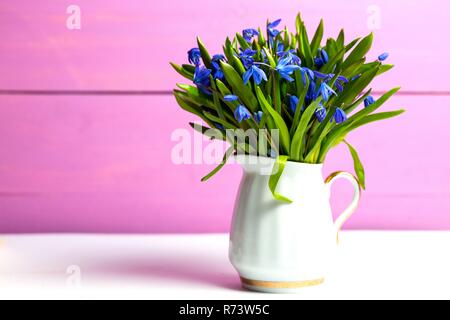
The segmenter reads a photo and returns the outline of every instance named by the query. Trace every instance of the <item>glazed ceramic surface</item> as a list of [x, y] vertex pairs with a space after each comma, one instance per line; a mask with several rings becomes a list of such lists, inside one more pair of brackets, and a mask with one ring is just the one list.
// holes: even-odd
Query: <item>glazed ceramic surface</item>
[[[322, 165], [287, 162], [277, 187], [278, 192], [292, 200], [292, 203], [286, 203], [275, 200], [268, 186], [269, 177], [275, 162], [274, 159], [239, 155], [234, 158], [244, 168], [244, 173], [237, 196], [231, 229], [229, 254], [231, 262], [240, 275], [243, 285], [251, 289], [273, 292], [289, 291], [300, 287], [322, 283], [332, 262], [337, 244], [338, 233], [342, 225], [356, 209], [360, 194], [358, 182], [351, 174], [344, 172], [336, 172], [324, 180], [322, 173]], [[354, 197], [347, 209], [334, 222], [329, 202], [331, 184], [338, 178], [348, 179], [354, 188]]]

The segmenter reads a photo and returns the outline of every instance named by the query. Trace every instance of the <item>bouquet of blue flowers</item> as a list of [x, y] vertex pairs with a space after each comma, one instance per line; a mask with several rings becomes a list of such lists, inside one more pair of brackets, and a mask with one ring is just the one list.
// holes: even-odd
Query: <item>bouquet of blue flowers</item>
[[[200, 117], [207, 126], [201, 126], [191, 123], [192, 127], [212, 138], [221, 138], [231, 144], [219, 167], [201, 180], [206, 180], [218, 171], [236, 150], [251, 155], [256, 149], [261, 156], [275, 157], [280, 165], [288, 161], [311, 163], [322, 163], [331, 148], [342, 142], [347, 145], [354, 161], [355, 171], [361, 187], [365, 187], [364, 170], [356, 150], [344, 139], [349, 132], [363, 125], [400, 115], [405, 110], [374, 112], [400, 89], [395, 87], [376, 100], [371, 96], [370, 82], [377, 76], [391, 69], [393, 65], [382, 63], [389, 55], [383, 52], [375, 61], [366, 62], [366, 56], [372, 44], [373, 34], [346, 42], [343, 30], [334, 38], [323, 41], [323, 20], [319, 24], [311, 40], [299, 13], [296, 19], [296, 30], [294, 34], [286, 28], [279, 30], [280, 20], [267, 22], [265, 32], [260, 29], [245, 29], [232, 39], [227, 38], [223, 47], [223, 54], [210, 55], [201, 40], [197, 38], [198, 47], [191, 49], [188, 53], [189, 64], [178, 65], [171, 63], [175, 70], [186, 78], [192, 81], [194, 85], [180, 84], [173, 92], [178, 103], [183, 109]], [[239, 141], [229, 135], [227, 130], [253, 130], [257, 139], [267, 139], [269, 147], [258, 151], [259, 144]], [[277, 181], [281, 173], [276, 173], [270, 178]], [[279, 140], [271, 137], [275, 129]]]

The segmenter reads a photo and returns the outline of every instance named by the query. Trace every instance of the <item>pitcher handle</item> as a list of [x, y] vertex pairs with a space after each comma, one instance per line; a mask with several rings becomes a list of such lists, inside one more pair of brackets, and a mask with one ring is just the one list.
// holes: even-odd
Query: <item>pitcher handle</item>
[[354, 189], [354, 193], [353, 198], [351, 202], [347, 208], [338, 216], [334, 223], [336, 235], [336, 240], [339, 244], [339, 232], [344, 224], [347, 220], [355, 211], [357, 207], [360, 197], [360, 186], [357, 179], [350, 173], [342, 171], [338, 171], [331, 174], [326, 178], [325, 183], [328, 188], [331, 189], [331, 186], [335, 180], [342, 178], [348, 180], [352, 185]]

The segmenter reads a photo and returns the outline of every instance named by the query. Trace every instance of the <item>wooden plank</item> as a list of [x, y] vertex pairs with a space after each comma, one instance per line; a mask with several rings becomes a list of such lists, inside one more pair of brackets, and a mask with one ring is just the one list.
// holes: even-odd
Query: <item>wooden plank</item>
[[301, 11], [312, 35], [321, 17], [325, 18], [325, 30], [327, 35], [336, 35], [341, 27], [346, 28], [348, 38], [366, 34], [375, 27], [375, 41], [371, 60], [384, 51], [390, 52], [389, 62], [398, 66], [375, 85], [376, 90], [384, 90], [401, 84], [406, 91], [450, 91], [444, 70], [449, 70], [450, 47], [443, 40], [449, 27], [447, 13], [449, 6], [445, 0], [416, 1], [404, 0], [399, 1], [379, 0], [374, 8], [370, 0], [355, 1], [343, 6], [341, 2], [329, 0], [321, 1], [320, 7], [314, 0], [295, 3], [291, 1], [232, 0], [217, 2], [213, 5], [200, 0], [186, 1], [141, 1], [125, 2], [116, 0], [76, 1], [81, 11], [81, 30], [69, 30], [66, 26], [66, 4], [48, 0], [38, 1], [18, 0], [13, 2], [3, 1], [0, 5], [0, 31], [2, 38], [0, 45], [0, 89], [49, 89], [170, 90], [177, 81], [182, 81], [168, 65], [169, 61], [186, 63], [186, 51], [195, 45], [195, 36], [200, 35], [212, 53], [218, 52], [225, 37], [248, 27], [264, 26], [266, 19], [282, 18], [292, 31], [296, 12]]
[[[228, 227], [241, 172], [236, 165], [226, 166], [213, 180], [200, 184], [199, 180], [213, 165], [174, 165], [171, 159], [171, 149], [177, 143], [171, 140], [171, 135], [176, 128], [188, 128], [187, 122], [195, 118], [178, 109], [172, 97], [61, 96], [57, 97], [38, 97], [2, 96], [0, 106], [0, 196], [0, 232], [43, 231], [154, 232], [190, 232], [225, 231]], [[450, 129], [448, 125], [450, 97], [396, 97], [388, 107], [407, 107], [407, 112], [396, 120], [375, 123], [359, 129], [358, 134], [352, 134], [349, 139], [359, 151], [367, 171], [367, 187], [358, 212], [347, 226], [353, 228], [450, 228], [450, 219], [447, 213], [450, 206], [450, 167], [446, 154], [445, 143], [450, 137]], [[325, 172], [352, 169], [351, 159], [344, 147], [337, 147], [327, 159]], [[345, 182], [338, 182], [333, 193], [334, 211], [339, 212], [349, 200], [349, 188]]]

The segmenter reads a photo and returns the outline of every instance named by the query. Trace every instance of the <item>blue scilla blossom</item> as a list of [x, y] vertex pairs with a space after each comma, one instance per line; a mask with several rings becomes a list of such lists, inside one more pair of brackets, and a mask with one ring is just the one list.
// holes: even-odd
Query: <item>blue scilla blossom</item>
[[291, 112], [294, 114], [295, 114], [297, 106], [297, 105], [299, 101], [298, 97], [294, 95], [291, 95], [289, 100], [289, 104]]
[[223, 80], [224, 78], [224, 74], [221, 68], [220, 67], [218, 62], [213, 61], [211, 62], [213, 78], [216, 79]]
[[226, 95], [224, 96], [224, 100], [230, 102], [236, 101], [238, 100], [238, 96], [230, 94], [231, 95]]
[[387, 59], [389, 55], [389, 53], [385, 52], [378, 56], [378, 60], [381, 61], [383, 61]]
[[324, 82], [322, 82], [318, 90], [318, 94], [321, 95], [324, 101], [328, 101], [332, 94], [337, 95], [335, 91], [327, 84]]
[[280, 53], [284, 51], [284, 44], [280, 42], [280, 43], [277, 44], [277, 54]]
[[257, 85], [259, 85], [262, 81], [263, 80], [267, 81], [267, 77], [263, 70], [256, 66], [257, 65], [253, 65], [244, 73], [243, 77], [244, 85], [245, 83], [246, 85], [252, 76], [254, 80]]
[[255, 50], [253, 50], [249, 48], [248, 48], [241, 52], [239, 56], [243, 64], [246, 69], [250, 68], [253, 64], [254, 63], [254, 59], [253, 56], [258, 52]]
[[[341, 92], [343, 91], [344, 84], [347, 84], [349, 82], [347, 78], [341, 75], [339, 75], [336, 80], [335, 85], [338, 91]], [[333, 76], [334, 78], [334, 75]]]
[[361, 74], [358, 74], [354, 76], [349, 80], [352, 81], [356, 80], [361, 77]]
[[197, 86], [200, 90], [206, 94], [211, 94], [211, 93], [208, 89], [210, 86], [210, 78], [211, 70], [206, 68], [207, 67], [197, 65], [195, 68], [194, 78], [193, 81]]
[[322, 104], [319, 104], [315, 111], [315, 115], [317, 119], [319, 122], [323, 122], [326, 117], [327, 113], [327, 112], [325, 108]]
[[367, 107], [372, 104], [375, 103], [375, 99], [370, 95], [368, 97], [364, 99], [364, 106]]
[[196, 65], [198, 65], [200, 62], [200, 50], [197, 48], [192, 48], [192, 49], [188, 51], [188, 59], [189, 63]]
[[225, 60], [225, 56], [222, 54], [215, 54], [214, 56], [213, 54], [212, 61], [214, 62], [218, 62], [222, 60]]
[[252, 38], [259, 35], [259, 33], [256, 29], [250, 28], [246, 29], [245, 28], [242, 32], [243, 37], [247, 42], [251, 42]]
[[323, 49], [319, 49], [318, 52], [318, 56], [314, 58], [314, 62], [317, 67], [319, 68], [321, 67], [328, 62], [329, 59], [328, 56], [327, 52]]
[[270, 37], [276, 37], [278, 35], [279, 31], [275, 29], [279, 24], [281, 21], [281, 19], [278, 19], [272, 22], [268, 23], [267, 27], [267, 31]]
[[281, 51], [277, 52], [277, 55], [281, 58], [288, 58], [291, 64], [301, 65], [301, 59], [296, 55], [296, 51], [295, 49], [291, 49], [287, 51]]
[[331, 80], [334, 76], [335, 75], [331, 73], [329, 74], [325, 74], [318, 71], [313, 71], [314, 75], [319, 79], [321, 79], [327, 82]]
[[242, 105], [238, 105], [238, 106], [235, 110], [234, 115], [236, 120], [240, 123], [244, 120], [251, 118], [251, 115], [249, 111], [246, 107]]
[[220, 130], [224, 130], [224, 129], [223, 125], [222, 125], [218, 123], [214, 123], [215, 127]]
[[305, 67], [301, 67], [300, 70], [304, 87], [306, 84], [306, 79], [308, 76], [310, 83], [315, 79], [315, 73], [310, 69]]
[[280, 59], [276, 67], [276, 71], [280, 74], [280, 76], [290, 82], [291, 82], [295, 79], [289, 76], [296, 70], [300, 70], [300, 66], [292, 64], [291, 65], [290, 59], [286, 57], [287, 58]]
[[263, 112], [261, 111], [256, 112], [254, 114], [254, 118], [257, 124], [260, 124], [261, 121], [263, 116]]
[[337, 107], [333, 116], [337, 124], [339, 124], [347, 120], [347, 116], [345, 112], [340, 108], [338, 106], [338, 109]]
[[306, 96], [305, 97], [305, 105], [308, 105], [317, 98], [316, 87], [314, 80], [309, 83], [309, 85]]
[[220, 67], [220, 62], [221, 60], [225, 60], [225, 57], [221, 54], [215, 54], [212, 58], [212, 62], [211, 62], [213, 78], [216, 79], [224, 80], [224, 75], [222, 70]]

